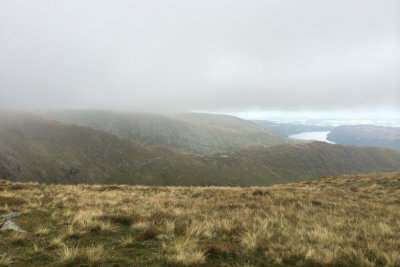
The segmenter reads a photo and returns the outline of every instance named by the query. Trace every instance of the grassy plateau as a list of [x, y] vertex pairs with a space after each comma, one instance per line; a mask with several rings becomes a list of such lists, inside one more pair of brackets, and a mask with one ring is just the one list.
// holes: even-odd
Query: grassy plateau
[[0, 215], [19, 210], [23, 215], [11, 219], [26, 232], [5, 231], [0, 233], [0, 254], [7, 253], [0, 261], [2, 266], [125, 266], [289, 266], [293, 265], [322, 266], [400, 266], [400, 173], [389, 173], [385, 174], [349, 175], [330, 177], [267, 187], [168, 187], [113, 185], [48, 185], [36, 183], [19, 183], [0, 180]]

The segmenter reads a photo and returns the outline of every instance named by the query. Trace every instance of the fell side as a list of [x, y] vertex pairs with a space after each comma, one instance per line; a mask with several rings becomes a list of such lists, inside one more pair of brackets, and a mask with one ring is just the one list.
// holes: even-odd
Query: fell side
[[147, 147], [126, 139], [122, 139], [112, 134], [86, 127], [65, 124], [54, 121], [47, 121], [34, 116], [17, 115], [0, 117], [0, 178], [16, 181], [32, 181], [69, 184], [88, 183], [159, 185], [267, 185], [290, 182], [325, 176], [349, 173], [393, 172], [400, 171], [400, 153], [393, 150], [382, 148], [333, 145], [321, 142], [315, 142], [298, 145], [282, 145], [269, 148], [257, 147], [210, 155], [197, 155], [180, 152], [164, 147]]
[[54, 111], [40, 114], [47, 119], [52, 119], [67, 123], [71, 123], [86, 126], [105, 131], [115, 134], [120, 137], [132, 140], [146, 146], [165, 146], [180, 151], [201, 154], [211, 154], [226, 151], [230, 151], [257, 145], [269, 147], [270, 146], [287, 143], [302, 143], [302, 141], [283, 137], [272, 133], [256, 124], [231, 116], [225, 115], [193, 113], [173, 114], [129, 113], [95, 110], [80, 110], [76, 111]]

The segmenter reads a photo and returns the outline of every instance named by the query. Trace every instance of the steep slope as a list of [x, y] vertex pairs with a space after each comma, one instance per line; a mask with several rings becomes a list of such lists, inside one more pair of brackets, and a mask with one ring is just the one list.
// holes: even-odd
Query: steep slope
[[191, 153], [206, 154], [210, 154], [223, 151], [229, 151], [256, 145], [265, 146], [271, 146], [284, 143], [299, 143], [300, 141], [286, 138], [273, 134], [259, 126], [247, 121], [232, 116], [220, 115], [191, 113], [183, 114], [157, 114], [135, 113], [125, 113], [105, 111], [53, 111], [42, 114], [45, 118], [86, 126], [116, 134], [121, 137], [133, 140], [147, 146], [166, 146], [177, 150]]
[[[282, 145], [266, 149], [259, 147], [232, 152], [232, 154], [243, 159], [251, 158], [251, 163], [255, 166], [266, 166], [275, 173], [279, 174], [280, 179], [289, 179], [286, 181], [297, 181], [314, 177], [318, 177], [334, 175], [379, 172], [395, 172], [400, 171], [400, 153], [390, 149], [373, 147], [360, 147], [329, 144], [325, 142], [311, 142], [311, 143], [299, 145]], [[250, 172], [251, 166], [247, 166]]]
[[377, 146], [391, 148], [400, 151], [400, 128], [387, 127], [383, 127], [371, 125], [350, 125], [346, 126], [341, 126], [336, 128], [329, 133], [328, 138], [336, 143], [341, 144], [346, 144], [364, 146]]
[[299, 145], [281, 145], [270, 148], [256, 147], [225, 153], [204, 156], [180, 152], [164, 147], [146, 147], [129, 140], [120, 138], [112, 134], [86, 127], [64, 124], [54, 121], [46, 121], [37, 117], [22, 115], [4, 115], [0, 115], [0, 179], [26, 181], [35, 181], [51, 183], [105, 183], [165, 185], [268, 185], [338, 174], [353, 173], [388, 172], [400, 171], [400, 153], [389, 149], [369, 147], [354, 147], [316, 142]]
[[[43, 120], [33, 116], [13, 115], [0, 117], [0, 176], [4, 178], [27, 181], [28, 180], [59, 183], [94, 182], [101, 183], [111, 178], [117, 182], [125, 182], [118, 179], [126, 175], [139, 182], [142, 176], [146, 181], [152, 177], [146, 177], [143, 170], [138, 177], [136, 170], [137, 166], [143, 165], [154, 158], [152, 149], [144, 147], [136, 143], [123, 140], [114, 135], [86, 127], [70, 126], [57, 122]], [[157, 156], [163, 155], [163, 150], [159, 149]]]
[[254, 123], [259, 125], [271, 132], [277, 134], [281, 136], [287, 137], [291, 135], [303, 132], [314, 131], [329, 131], [333, 129], [335, 127], [329, 126], [311, 125], [303, 124], [281, 123], [276, 123], [264, 120], [253, 120]]

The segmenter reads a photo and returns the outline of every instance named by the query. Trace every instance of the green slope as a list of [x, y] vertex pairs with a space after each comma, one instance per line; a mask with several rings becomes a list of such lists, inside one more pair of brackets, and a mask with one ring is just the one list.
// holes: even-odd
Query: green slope
[[177, 150], [191, 153], [206, 154], [210, 154], [223, 151], [231, 151], [237, 149], [258, 145], [263, 146], [271, 146], [286, 143], [298, 143], [302, 141], [290, 139], [274, 134], [255, 124], [232, 116], [207, 114], [190, 113], [182, 114], [157, 114], [135, 113], [127, 113], [104, 111], [53, 111], [41, 114], [45, 118], [86, 126], [116, 134], [121, 137], [133, 140], [147, 146], [166, 146]]
[[269, 148], [255, 147], [211, 155], [198, 155], [175, 151], [165, 147], [147, 147], [126, 139], [119, 138], [115, 135], [87, 127], [68, 125], [54, 121], [47, 121], [33, 116], [2, 114], [0, 118], [0, 179], [26, 181], [35, 181], [51, 183], [110, 183], [133, 184], [166, 185], [268, 185], [338, 174], [351, 173], [389, 172], [400, 171], [400, 153], [389, 149], [369, 147], [355, 147], [315, 142], [299, 145], [281, 145]]
[[400, 128], [386, 127], [377, 126], [371, 125], [350, 125], [346, 126], [341, 126], [336, 128], [329, 133], [328, 138], [336, 143], [341, 144], [346, 144], [364, 146], [377, 146], [391, 148], [400, 151]]

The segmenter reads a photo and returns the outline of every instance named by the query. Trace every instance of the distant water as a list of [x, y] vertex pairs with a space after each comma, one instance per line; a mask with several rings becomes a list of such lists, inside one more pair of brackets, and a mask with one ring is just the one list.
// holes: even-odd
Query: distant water
[[290, 135], [289, 138], [299, 139], [304, 140], [312, 140], [321, 141], [329, 143], [334, 144], [334, 142], [327, 140], [327, 135], [331, 132], [327, 131], [312, 131], [308, 132], [304, 132], [296, 134]]

